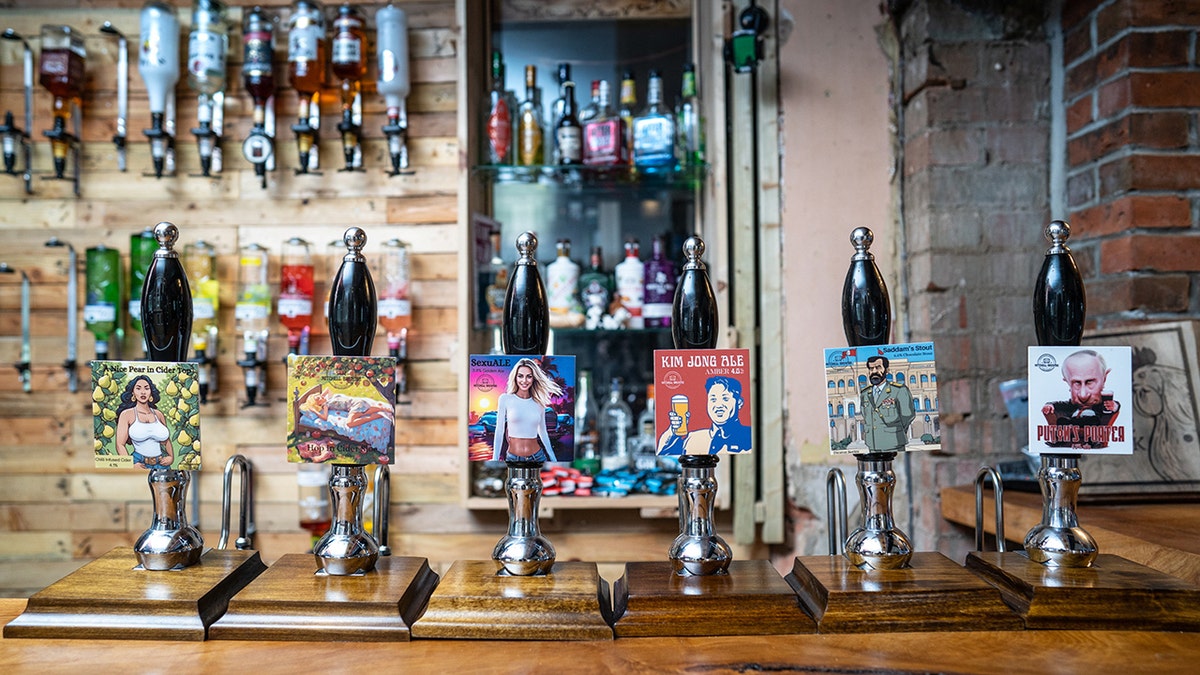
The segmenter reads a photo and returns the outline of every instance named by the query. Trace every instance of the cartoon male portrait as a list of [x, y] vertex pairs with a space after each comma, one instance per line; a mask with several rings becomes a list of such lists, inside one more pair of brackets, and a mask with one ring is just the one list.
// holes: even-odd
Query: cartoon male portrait
[[722, 451], [737, 453], [750, 451], [752, 447], [750, 428], [739, 421], [739, 414], [745, 402], [741, 384], [737, 379], [724, 376], [714, 376], [707, 379], [705, 386], [706, 394], [706, 408], [711, 427], [693, 430], [681, 435], [676, 430], [686, 427], [692, 413], [688, 412], [681, 416], [673, 407], [668, 413], [670, 425], [660, 438], [658, 453], [664, 455], [701, 454], [716, 454]]
[[[1094, 350], [1079, 350], [1064, 359], [1061, 369], [1064, 382], [1069, 386], [1070, 400], [1048, 402], [1041, 408], [1047, 424], [1059, 426], [1112, 426], [1120, 412], [1120, 404], [1104, 392], [1104, 388], [1110, 369], [1101, 355]], [[1109, 445], [1104, 434], [1083, 434], [1072, 440], [1065, 440], [1048, 443], [1051, 447], [1103, 448]]]
[[868, 357], [866, 362], [869, 384], [859, 391], [864, 423], [864, 439], [869, 452], [899, 452], [904, 450], [907, 442], [907, 431], [915, 416], [912, 393], [900, 378], [890, 381], [886, 377], [889, 371], [889, 359], [881, 355]]

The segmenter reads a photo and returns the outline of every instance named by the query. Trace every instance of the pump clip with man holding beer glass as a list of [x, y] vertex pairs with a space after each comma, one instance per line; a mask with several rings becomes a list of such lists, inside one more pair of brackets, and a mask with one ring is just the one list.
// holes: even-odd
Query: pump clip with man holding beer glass
[[670, 393], [670, 405], [657, 413], [657, 428], [662, 429], [657, 446], [659, 455], [711, 455], [723, 452], [740, 453], [752, 451], [752, 437], [750, 428], [748, 350], [677, 350], [656, 352], [655, 370], [656, 390]]

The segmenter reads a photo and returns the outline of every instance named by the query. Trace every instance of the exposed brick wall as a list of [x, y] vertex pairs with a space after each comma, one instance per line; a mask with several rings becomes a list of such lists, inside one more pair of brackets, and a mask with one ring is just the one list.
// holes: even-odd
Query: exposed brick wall
[[1023, 374], [1026, 345], [1033, 342], [1032, 289], [1045, 247], [1041, 231], [1049, 220], [1050, 144], [1050, 52], [1042, 3], [1009, 3], [998, 12], [983, 3], [947, 0], [919, 0], [908, 7], [900, 22], [903, 56], [903, 210], [908, 281], [907, 314], [913, 340], [934, 340], [937, 350], [945, 456], [921, 455], [912, 458], [913, 534], [917, 549], [965, 553], [968, 537], [941, 519], [937, 495], [939, 486], [970, 482], [979, 466], [1015, 452], [1021, 443], [998, 401], [998, 382]]
[[1197, 38], [1200, 27], [1200, 3], [1195, 0], [1067, 0], [1062, 13], [1064, 52], [1069, 222], [1073, 225], [1072, 245], [1087, 284], [1089, 321], [1101, 325], [1149, 319], [1200, 317], [1200, 176], [1200, 73]]

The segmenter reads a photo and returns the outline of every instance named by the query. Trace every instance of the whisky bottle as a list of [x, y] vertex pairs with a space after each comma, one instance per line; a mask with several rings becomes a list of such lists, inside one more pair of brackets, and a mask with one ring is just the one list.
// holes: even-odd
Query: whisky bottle
[[485, 136], [484, 163], [491, 165], [505, 165], [513, 163], [512, 143], [513, 137], [514, 112], [504, 87], [505, 72], [501, 52], [495, 50], [492, 55], [492, 81], [485, 121]]
[[518, 114], [517, 139], [517, 164], [523, 166], [536, 166], [543, 164], [544, 138], [542, 123], [542, 114], [539, 103], [536, 85], [536, 66], [526, 65], [525, 72], [526, 98], [521, 102]]
[[563, 112], [557, 122], [555, 130], [555, 148], [557, 164], [568, 165], [580, 164], [583, 159], [582, 128], [576, 116], [576, 105], [574, 95], [574, 83], [566, 82], [563, 88]]
[[593, 80], [591, 84], [589, 101], [586, 105], [582, 107], [578, 113], [578, 118], [581, 124], [585, 124], [597, 116], [599, 109], [599, 100], [600, 80]]
[[624, 135], [622, 121], [610, 104], [608, 81], [600, 81], [596, 116], [584, 125], [584, 164], [596, 166], [611, 166], [626, 163], [626, 158], [623, 151]]
[[663, 103], [662, 79], [657, 70], [650, 70], [647, 97], [647, 107], [633, 122], [634, 163], [639, 173], [644, 174], [664, 173], [673, 170], [675, 163], [675, 118]]

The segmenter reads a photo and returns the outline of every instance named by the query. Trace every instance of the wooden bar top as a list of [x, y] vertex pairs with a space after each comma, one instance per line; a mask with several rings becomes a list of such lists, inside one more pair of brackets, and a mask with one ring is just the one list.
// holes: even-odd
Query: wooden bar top
[[[1101, 553], [1114, 554], [1200, 586], [1200, 503], [1161, 503], [1123, 504], [1083, 504], [1078, 507], [1079, 524], [1095, 538]], [[1004, 490], [1005, 535], [1008, 541], [1022, 542], [1027, 532], [1041, 520], [1042, 500], [1040, 494]], [[974, 529], [975, 523], [975, 507], [974, 486], [950, 486], [941, 490], [941, 514], [947, 520]], [[995, 533], [994, 501], [989, 487], [984, 496], [984, 529], [991, 534]]]
[[[626, 638], [603, 642], [548, 642], [415, 639], [406, 643], [338, 643], [221, 641], [189, 642], [90, 640], [0, 639], [0, 673], [107, 672], [224, 672], [251, 670], [257, 675], [303, 672], [392, 672], [398, 667], [414, 673], [447, 672], [496, 673], [523, 672], [640, 673], [653, 672], [827, 672], [848, 673], [911, 672], [1076, 674], [1086, 669], [1089, 673], [1190, 672], [1200, 660], [1200, 639], [1193, 633], [1100, 631], [1007, 631], [999, 632], [967, 632], [668, 638]], [[25, 607], [24, 599], [0, 599], [0, 624], [12, 621]]]

